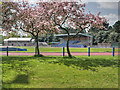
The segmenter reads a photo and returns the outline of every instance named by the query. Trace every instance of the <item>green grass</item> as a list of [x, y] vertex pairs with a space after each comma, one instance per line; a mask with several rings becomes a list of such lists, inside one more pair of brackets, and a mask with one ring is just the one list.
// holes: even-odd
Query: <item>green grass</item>
[[[41, 47], [39, 48], [40, 52], [62, 52], [63, 49], [60, 47]], [[91, 48], [91, 52], [112, 52], [112, 48]], [[70, 51], [73, 52], [88, 52], [88, 48], [70, 48]], [[35, 48], [33, 47], [17, 47], [20, 48], [27, 49], [27, 51], [15, 51], [18, 52], [35, 52]], [[118, 52], [118, 50], [116, 47], [115, 52]], [[65, 47], [65, 52], [67, 52], [66, 48]], [[16, 52], [14, 51], [9, 51], [12, 52]]]
[[79, 56], [72, 58], [57, 56], [59, 57], [53, 56], [36, 57], [32, 56], [8, 56], [10, 57], [3, 56], [2, 59], [2, 67], [3, 73], [2, 77], [3, 81], [3, 88], [118, 88], [118, 56], [113, 57], [111, 56], [103, 56], [105, 57], [93, 56], [89, 57], [85, 56]]

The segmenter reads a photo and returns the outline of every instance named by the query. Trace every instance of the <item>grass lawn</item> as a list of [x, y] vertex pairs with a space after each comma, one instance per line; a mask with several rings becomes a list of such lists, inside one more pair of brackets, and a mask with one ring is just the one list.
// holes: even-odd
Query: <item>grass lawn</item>
[[[64, 50], [60, 47], [41, 47], [39, 48], [40, 52], [61, 52]], [[91, 48], [91, 52], [112, 52], [112, 48]], [[70, 48], [70, 51], [73, 52], [88, 52], [88, 48]], [[26, 51], [16, 51], [17, 52], [35, 52], [35, 47], [16, 47], [19, 48], [24, 48], [28, 50]], [[116, 47], [115, 52], [118, 52], [118, 50]], [[67, 52], [66, 48], [65, 47], [65, 52]], [[14, 52], [14, 51], [10, 51], [10, 52]]]
[[103, 56], [105, 57], [97, 56], [93, 56], [89, 57], [85, 56], [76, 56], [75, 58], [71, 58], [58, 56], [59, 57], [53, 56], [36, 57], [32, 56], [8, 56], [10, 57], [3, 56], [2, 59], [2, 70], [3, 88], [118, 88], [118, 56], [113, 57], [111, 56]]

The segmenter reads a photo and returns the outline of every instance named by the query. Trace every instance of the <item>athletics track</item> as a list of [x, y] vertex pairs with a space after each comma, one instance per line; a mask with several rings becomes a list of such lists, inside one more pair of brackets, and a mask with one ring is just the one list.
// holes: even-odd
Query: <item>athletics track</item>
[[[12, 56], [16, 55], [17, 56], [24, 56], [28, 55], [31, 56], [36, 54], [34, 53], [29, 52], [23, 53], [9, 52], [8, 56], [9, 55]], [[60, 53], [56, 52], [57, 53], [53, 52], [41, 52], [42, 55], [49, 56], [62, 56], [63, 54], [64, 53]], [[105, 52], [107, 53], [101, 52], [93, 52], [95, 53], [90, 53], [91, 57], [93, 55], [103, 55], [101, 56], [106, 55], [112, 55], [112, 53], [109, 53]], [[72, 52], [74, 53], [70, 53], [75, 56], [84, 55], [88, 55], [88, 53]], [[6, 52], [0, 52], [0, 55], [7, 55]], [[114, 54], [117, 55], [118, 55], [118, 51], [117, 53]], [[66, 53], [64, 54], [66, 55], [68, 54]]]

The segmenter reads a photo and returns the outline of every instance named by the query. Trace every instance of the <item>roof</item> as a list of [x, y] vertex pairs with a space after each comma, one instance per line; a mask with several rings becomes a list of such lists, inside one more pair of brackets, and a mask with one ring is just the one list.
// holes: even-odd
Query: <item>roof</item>
[[60, 43], [58, 42], [50, 42], [53, 43]]
[[[79, 35], [90, 37], [94, 37], [91, 35], [89, 35], [85, 33], [79, 33], [78, 35]], [[68, 34], [56, 34], [58, 35], [53, 35], [57, 37], [68, 36]], [[70, 33], [71, 37], [72, 36], [76, 35], [76, 33]]]
[[31, 38], [11, 38], [7, 39], [4, 39], [4, 41], [31, 41], [33, 39]]

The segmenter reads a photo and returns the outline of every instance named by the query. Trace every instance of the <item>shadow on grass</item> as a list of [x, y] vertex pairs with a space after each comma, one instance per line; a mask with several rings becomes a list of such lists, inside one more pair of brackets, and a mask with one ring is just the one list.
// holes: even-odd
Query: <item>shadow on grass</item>
[[24, 74], [20, 74], [18, 75], [17, 75], [13, 81], [2, 82], [2, 88], [6, 89], [4, 90], [9, 90], [6, 88], [10, 88], [12, 84], [25, 84], [23, 85], [28, 84], [29, 84], [29, 76]]
[[[29, 76], [32, 72], [30, 70], [31, 66], [32, 67], [29, 63], [29, 60], [27, 60], [33, 57], [18, 57], [10, 56], [8, 57], [2, 57], [2, 72], [4, 79], [6, 77], [7, 79], [7, 75], [3, 73], [9, 72], [9, 70], [11, 70], [15, 72], [13, 73], [17, 75], [16, 76], [14, 80], [12, 81], [7, 81], [7, 82], [3, 80], [3, 81], [2, 84], [3, 82], [3, 87], [5, 87], [9, 86], [10, 88], [10, 85], [14, 83], [19, 84], [29, 84]], [[14, 74], [13, 77], [15, 76]], [[23, 73], [25, 74], [22, 74]]]
[[[95, 57], [97, 58], [91, 57], [75, 57], [71, 58], [67, 57], [59, 57], [61, 56], [57, 57], [49, 56], [37, 57], [31, 56], [27, 57], [23, 56], [25, 57], [17, 57], [13, 56], [15, 57], [10, 56], [12, 57], [7, 58], [9, 57], [3, 57], [3, 60], [8, 63], [12, 63], [12, 66], [15, 66], [13, 65], [14, 63], [12, 62], [16, 61], [14, 62], [19, 61], [24, 61], [24, 60], [28, 62], [29, 62], [30, 59], [40, 60], [38, 61], [42, 62], [46, 62], [56, 64], [62, 65], [61, 64], [68, 66], [68, 67], [71, 66], [74, 68], [77, 68], [81, 70], [81, 69], [86, 70], [88, 70], [97, 71], [96, 67], [101, 67], [99, 66], [104, 67], [118, 67], [118, 60], [117, 60], [113, 58], [109, 58], [109, 56], [106, 58], [107, 57], [103, 58], [99, 58]], [[22, 66], [27, 65], [29, 64], [27, 63], [22, 63]]]
[[10, 83], [12, 83], [25, 84], [29, 84], [29, 80], [28, 82], [29, 76], [27, 75], [23, 75], [25, 74], [21, 75], [23, 74], [19, 75], [15, 76], [17, 77]]
[[22, 74], [18, 74], [13, 81], [9, 81], [6, 83], [7, 82], [3, 82], [3, 84], [14, 84], [12, 83], [19, 84], [29, 84], [29, 75]]
[[118, 60], [114, 60], [109, 58], [109, 59], [104, 58], [106, 59], [102, 58], [91, 58], [85, 57], [87, 58], [83, 57], [85, 58], [80, 58], [72, 57], [74, 58], [65, 57], [64, 58], [60, 58], [56, 61], [49, 61], [49, 63], [52, 63], [57, 64], [57, 62], [60, 66], [62, 64], [68, 66], [68, 67], [73, 66], [71, 67], [76, 68], [80, 70], [82, 69], [83, 70], [88, 70], [97, 71], [96, 67], [118, 67]]

